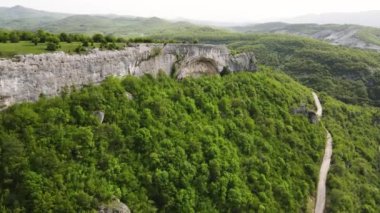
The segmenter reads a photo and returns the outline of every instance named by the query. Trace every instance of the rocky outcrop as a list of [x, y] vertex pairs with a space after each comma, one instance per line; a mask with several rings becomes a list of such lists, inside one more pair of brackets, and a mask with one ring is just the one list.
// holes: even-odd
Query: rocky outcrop
[[120, 201], [119, 199], [115, 198], [109, 203], [101, 206], [100, 205], [99, 213], [131, 213], [131, 212], [128, 206]]
[[131, 75], [140, 76], [146, 74], [156, 75], [160, 71], [179, 79], [190, 76], [197, 76], [205, 74], [215, 74], [227, 69], [232, 72], [244, 70], [249, 71], [255, 70], [255, 59], [253, 53], [246, 53], [234, 56], [230, 54], [226, 46], [204, 45], [180, 44], [140, 44], [117, 51], [100, 51], [96, 50], [86, 55], [70, 55], [63, 53], [53, 53], [37, 55], [31, 55], [19, 56], [11, 60], [0, 60], [0, 107], [8, 106], [14, 103], [22, 101], [36, 101], [41, 94], [48, 96], [53, 96], [59, 94], [62, 89], [66, 87], [77, 86], [100, 82], [109, 76], [122, 76]]
[[318, 123], [318, 113], [312, 110], [307, 109], [306, 105], [304, 104], [303, 104], [298, 108], [296, 108], [292, 110], [293, 114], [297, 115], [301, 115], [309, 117], [308, 118], [310, 123], [314, 124]]

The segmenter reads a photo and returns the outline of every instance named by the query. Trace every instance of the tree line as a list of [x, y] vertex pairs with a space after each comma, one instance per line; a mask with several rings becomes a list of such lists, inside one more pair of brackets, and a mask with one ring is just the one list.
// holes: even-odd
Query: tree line
[[67, 33], [63, 32], [58, 34], [54, 34], [43, 30], [39, 30], [35, 32], [27, 31], [16, 31], [0, 30], [0, 43], [18, 43], [21, 41], [27, 41], [32, 43], [37, 46], [39, 44], [46, 44], [46, 50], [51, 51], [59, 50], [61, 42], [71, 43], [75, 42], [79, 42], [81, 43], [75, 51], [78, 53], [82, 52], [86, 50], [86, 48], [93, 47], [95, 43], [98, 43], [100, 49], [105, 49], [112, 50], [120, 48], [118, 43], [126, 44], [131, 43], [177, 43], [173, 40], [159, 40], [148, 37], [136, 37], [130, 38], [118, 37], [114, 35], [110, 34], [106, 35], [99, 33], [92, 35], [81, 34]]

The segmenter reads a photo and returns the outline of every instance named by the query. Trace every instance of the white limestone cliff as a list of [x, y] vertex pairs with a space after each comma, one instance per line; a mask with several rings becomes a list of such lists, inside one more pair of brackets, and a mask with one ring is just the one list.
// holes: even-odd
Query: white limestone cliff
[[160, 71], [173, 76], [179, 79], [189, 76], [197, 76], [203, 74], [210, 74], [219, 73], [224, 70], [228, 70], [232, 72], [239, 71], [252, 71], [256, 70], [254, 54], [246, 53], [234, 56], [230, 54], [226, 46], [206, 45], [180, 44], [138, 44], [119, 51], [103, 51], [95, 50], [85, 55], [69, 55], [62, 52], [37, 55], [30, 55], [18, 56], [13, 59], [0, 60], [0, 108], [8, 106], [18, 102], [27, 101], [36, 101], [41, 94], [48, 96], [58, 95], [63, 88], [73, 86], [77, 87], [94, 83], [99, 83], [109, 76], [122, 76], [131, 75], [140, 76], [146, 74], [156, 75]]

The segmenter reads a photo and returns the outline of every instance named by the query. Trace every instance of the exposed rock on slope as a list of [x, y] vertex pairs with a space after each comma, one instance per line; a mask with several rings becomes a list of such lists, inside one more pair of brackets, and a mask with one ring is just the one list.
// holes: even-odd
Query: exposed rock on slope
[[178, 78], [183, 78], [189, 76], [197, 76], [203, 74], [210, 74], [219, 73], [226, 69], [232, 72], [242, 70], [251, 71], [255, 70], [255, 59], [253, 54], [249, 53], [233, 56], [229, 52], [225, 46], [204, 45], [162, 44], [141, 44], [118, 51], [95, 51], [86, 55], [68, 55], [64, 53], [52, 53], [48, 54], [19, 56], [12, 60], [0, 60], [0, 106], [5, 107], [17, 102], [24, 101], [36, 101], [41, 94], [48, 96], [57, 95], [64, 87], [77, 86], [100, 82], [108, 76], [118, 76], [133, 75], [140, 76], [144, 74], [149, 74], [156, 75], [160, 71]]

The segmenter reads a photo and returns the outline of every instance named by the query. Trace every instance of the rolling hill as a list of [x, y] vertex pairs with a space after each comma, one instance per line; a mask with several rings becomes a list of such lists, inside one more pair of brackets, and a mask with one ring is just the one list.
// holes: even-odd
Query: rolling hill
[[380, 29], [371, 27], [367, 27], [356, 25], [346, 25], [328, 24], [324, 25], [312, 24], [290, 24], [279, 22], [274, 22], [272, 23], [268, 23], [244, 26], [237, 27], [231, 28], [239, 32], [250, 33], [273, 33], [288, 34], [299, 35], [313, 38], [326, 41], [333, 44], [347, 46], [355, 48], [370, 49], [380, 51]]
[[12, 20], [17, 19], [39, 18], [44, 18], [48, 17], [54, 19], [60, 19], [69, 16], [69, 14], [59, 13], [49, 12], [43, 11], [27, 8], [20, 6], [15, 6], [10, 8], [4, 7], [0, 7], [0, 19], [8, 19]]
[[[347, 25], [329, 24], [325, 25], [311, 24], [288, 24], [279, 22], [259, 24], [236, 27], [225, 28], [206, 25], [199, 25], [184, 21], [170, 21], [162, 19], [156, 17], [148, 18], [112, 15], [74, 15], [41, 11], [19, 6], [8, 8], [0, 8], [0, 28], [23, 30], [32, 30], [43, 29], [55, 33], [65, 32], [68, 33], [77, 33], [92, 34], [96, 33], [113, 34], [119, 36], [138, 36], [177, 37], [181, 36], [190, 38], [204, 35], [221, 37], [230, 36], [241, 36], [242, 33], [282, 33], [300, 35], [310, 37], [321, 40], [327, 41], [333, 44], [365, 49], [380, 50], [380, 29], [355, 25]], [[378, 14], [374, 12], [370, 14]]]
[[163, 34], [188, 33], [192, 34], [203, 33], [209, 33], [209, 32], [217, 34], [228, 32], [230, 30], [214, 27], [197, 25], [182, 21], [178, 22], [169, 21], [155, 17], [149, 18], [134, 17], [128, 16], [106, 15], [73, 15], [45, 12], [19, 6], [10, 8], [0, 8], [0, 28], [19, 30], [33, 30], [42, 29], [47, 30], [53, 33], [58, 33], [62, 32], [71, 33], [78, 33], [91, 34], [98, 33], [111, 34], [123, 36], [144, 36], [158, 34]]
[[204, 26], [195, 25], [185, 22], [173, 22], [155, 17], [150, 18], [130, 17], [125, 17], [119, 16], [115, 17], [86, 15], [75, 15], [57, 21], [52, 23], [46, 24], [43, 28], [52, 32], [61, 32], [63, 31], [73, 33], [82, 33], [91, 34], [100, 32], [106, 34], [111, 33], [117, 35], [129, 36], [133, 35], [142, 36], [158, 34], [172, 34], [186, 32], [206, 32], [208, 31], [216, 33], [222, 33], [227, 30]]
[[43, 11], [31, 9], [20, 6], [17, 6], [9, 8], [5, 7], [0, 7], [0, 28], [17, 29], [21, 30], [42, 28], [45, 24], [53, 22], [66, 17], [70, 16], [69, 14], [57, 13]]

